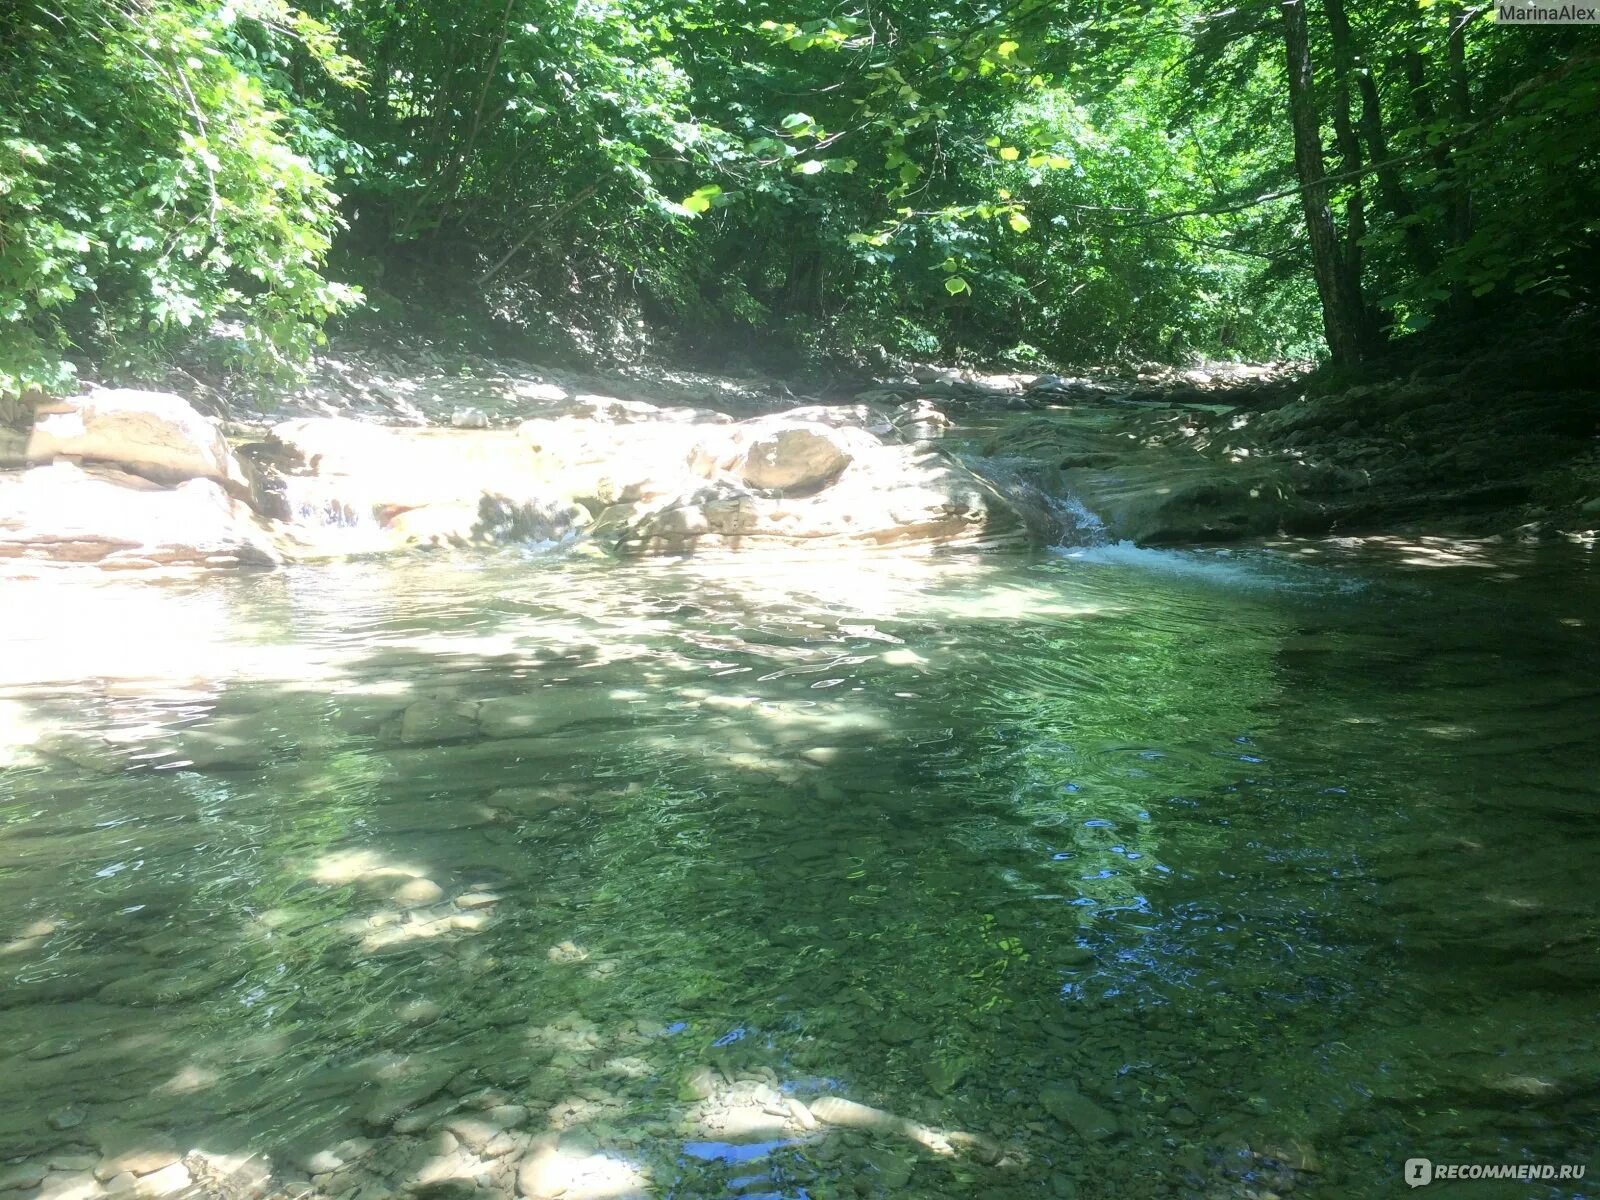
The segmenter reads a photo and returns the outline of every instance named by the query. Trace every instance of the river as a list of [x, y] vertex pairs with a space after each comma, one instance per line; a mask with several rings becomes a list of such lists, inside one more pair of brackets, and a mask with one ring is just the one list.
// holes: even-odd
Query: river
[[[211, 578], [116, 577], [72, 568], [6, 584], [0, 610], [0, 1161], [0, 1181], [66, 1200], [183, 1187], [299, 1196], [1050, 1197], [1394, 1196], [1406, 1161], [1584, 1164], [1600, 1132], [1597, 713], [1600, 574], [1587, 547], [1309, 542], [1223, 551], [1073, 550], [615, 563], [563, 552], [412, 555]], [[1434, 1184], [1440, 1196], [1572, 1196], [1582, 1184]]]

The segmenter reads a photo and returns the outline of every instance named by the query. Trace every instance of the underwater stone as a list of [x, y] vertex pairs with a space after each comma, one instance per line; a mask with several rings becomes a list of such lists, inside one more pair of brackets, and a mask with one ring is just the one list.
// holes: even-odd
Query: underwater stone
[[1097, 1141], [1111, 1138], [1121, 1131], [1114, 1115], [1070, 1086], [1059, 1085], [1045, 1088], [1041, 1094], [1041, 1104], [1049, 1114], [1070, 1127], [1086, 1140]]
[[714, 1069], [706, 1066], [699, 1066], [685, 1073], [680, 1082], [678, 1093], [680, 1100], [691, 1101], [708, 1098], [716, 1092], [720, 1085], [720, 1078]]
[[408, 744], [451, 741], [474, 737], [477, 733], [476, 713], [478, 706], [476, 702], [461, 702], [431, 699], [418, 701], [405, 709], [401, 725], [401, 741]]
[[842, 1098], [828, 1096], [811, 1102], [810, 1110], [814, 1117], [823, 1123], [851, 1128], [885, 1132], [906, 1133], [914, 1124], [894, 1114]]
[[135, 1186], [135, 1194], [142, 1197], [159, 1197], [174, 1194], [188, 1187], [192, 1181], [190, 1173], [182, 1162], [173, 1162], [164, 1167], [139, 1177]]
[[102, 1158], [95, 1170], [95, 1177], [104, 1181], [126, 1172], [139, 1176], [154, 1173], [178, 1161], [180, 1152], [170, 1137], [149, 1130], [127, 1127], [108, 1132], [101, 1145]]
[[62, 1130], [67, 1130], [82, 1124], [85, 1118], [85, 1110], [79, 1106], [69, 1105], [52, 1112], [48, 1118], [48, 1122], [53, 1129]]
[[36, 1187], [43, 1181], [47, 1172], [44, 1165], [36, 1163], [24, 1163], [0, 1167], [0, 1192], [29, 1189]]
[[398, 903], [410, 906], [421, 906], [436, 903], [442, 899], [444, 894], [443, 889], [433, 881], [419, 877], [408, 880], [395, 889], [390, 898]]

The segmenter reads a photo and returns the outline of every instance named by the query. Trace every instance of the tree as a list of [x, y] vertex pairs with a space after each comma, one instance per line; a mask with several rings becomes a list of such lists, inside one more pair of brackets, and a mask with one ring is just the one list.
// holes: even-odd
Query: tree
[[546, 352], [594, 358], [638, 355], [940, 357], [1055, 363], [1321, 353], [1354, 363], [1392, 336], [1496, 306], [1583, 302], [1594, 294], [1599, 163], [1589, 117], [1600, 104], [1600, 62], [1580, 30], [1498, 28], [1475, 8], [1384, 0], [1254, 0], [1218, 9], [1189, 0], [1104, 0], [1090, 8], [1039, 0], [799, 0], [778, 13], [752, 0], [625, 0], [573, 7], [537, 0], [192, 0], [0, 0], [0, 312], [0, 391], [29, 382], [68, 387], [74, 359], [110, 373], [149, 373], [205, 336], [236, 364], [277, 370], [304, 356], [357, 295], [339, 279], [366, 284], [374, 317], [449, 315], [461, 327]]
[[268, 370], [306, 353], [325, 319], [356, 301], [353, 290], [327, 281], [320, 269], [339, 223], [333, 195], [323, 177], [291, 145], [283, 117], [250, 56], [254, 46], [294, 43], [324, 70], [348, 79], [350, 66], [335, 53], [324, 28], [273, 0], [219, 10], [191, 0], [157, 0], [125, 7], [88, 0], [22, 4], [14, 9], [0, 54], [0, 391], [70, 386], [69, 353], [94, 355], [108, 369], [149, 367], [187, 335], [226, 315], [238, 323], [233, 357]]
[[[1359, 267], [1350, 262], [1356, 247], [1342, 248], [1329, 202], [1330, 188], [1323, 163], [1320, 119], [1317, 110], [1305, 0], [1282, 0], [1281, 7], [1295, 167], [1327, 345], [1335, 363], [1353, 363], [1362, 359], [1363, 345]], [[1352, 209], [1352, 218], [1359, 220], [1359, 206]]]

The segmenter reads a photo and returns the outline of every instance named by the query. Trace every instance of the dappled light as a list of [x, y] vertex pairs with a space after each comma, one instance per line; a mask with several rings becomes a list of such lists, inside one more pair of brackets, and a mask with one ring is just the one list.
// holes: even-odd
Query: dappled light
[[0, 14], [0, 1200], [1364, 1200], [1488, 1177], [1483, 1200], [1580, 1200], [1600, 1124], [1600, 777], [1595, 772], [1600, 689], [1600, 312], [1595, 271], [1600, 67], [1580, 10], [1341, 0], [1244, 5], [878, 0], [10, 0]]
[[[838, 574], [785, 569], [748, 577], [700, 563], [619, 574], [602, 564], [440, 560], [426, 573], [401, 563], [160, 595], [170, 624], [194, 595], [212, 645], [203, 679], [71, 675], [67, 692], [14, 677], [4, 697], [30, 731], [6, 777], [9, 926], [0, 931], [7, 1078], [35, 1100], [4, 1129], [41, 1196], [95, 1196], [124, 1170], [152, 1197], [213, 1182], [229, 1198], [466, 1192], [511, 1198], [756, 1193], [1037, 1196], [1089, 1178], [1197, 1180], [1232, 1195], [1260, 1176], [1314, 1195], [1331, 1162], [1363, 1170], [1412, 1144], [1410, 1122], [1382, 1120], [1349, 1142], [1335, 1093], [1299, 1090], [1299, 1062], [1324, 1054], [1350, 1086], [1386, 1089], [1441, 1123], [1460, 1088], [1571, 1098], [1567, 1051], [1540, 1033], [1581, 1010], [1594, 976], [1580, 938], [1530, 944], [1526, 922], [1575, 931], [1587, 912], [1581, 835], [1553, 870], [1524, 852], [1531, 823], [1584, 795], [1583, 685], [1563, 672], [1586, 630], [1564, 622], [1574, 594], [1461, 571], [1448, 626], [1406, 562], [1383, 556], [1332, 571], [1311, 555], [1159, 551], [1112, 544], [1029, 559], [874, 564]], [[1448, 1053], [1424, 1032], [1445, 986], [1469, 997], [1473, 1036]], [[1446, 1091], [1394, 1092], [1394, 1062], [1445, 1072]], [[295, 621], [307, 671], [258, 651]], [[1531, 1133], [1554, 1154], [1569, 1126], [1551, 1106]], [[1294, 1107], [1226, 1103], [1217, 1080], [1238, 1096], [1294, 1096]], [[1520, 672], [1476, 648], [1485, 636], [1513, 650]], [[1370, 1036], [1327, 1041], [1326, 1013]], [[1532, 980], [1539, 1007], [1493, 999]], [[1484, 880], [1462, 910], [1462, 873]], [[1514, 1046], [1515, 1071], [1482, 1048]]]

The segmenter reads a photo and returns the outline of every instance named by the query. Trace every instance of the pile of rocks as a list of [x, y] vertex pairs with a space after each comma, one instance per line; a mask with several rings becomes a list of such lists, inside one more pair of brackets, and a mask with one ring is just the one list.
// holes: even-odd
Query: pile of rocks
[[1204, 368], [1186, 369], [1151, 366], [1130, 377], [1107, 375], [1098, 377], [1019, 373], [986, 373], [947, 367], [917, 366], [907, 377], [880, 382], [856, 398], [874, 403], [934, 400], [949, 406], [996, 411], [1025, 411], [1042, 409], [1061, 404], [1088, 401], [1166, 405], [1208, 401], [1223, 389], [1237, 397], [1240, 392], [1265, 392], [1279, 387], [1305, 369], [1299, 364], [1219, 364]]
[[94, 390], [74, 401], [40, 407], [26, 442], [25, 457], [32, 469], [0, 472], [0, 559], [88, 562], [110, 567], [193, 566], [272, 566], [281, 560], [271, 528], [249, 507], [250, 483], [217, 426], [176, 395], [117, 389]]
[[886, 409], [865, 404], [798, 408], [737, 421], [722, 412], [587, 394], [564, 396], [556, 414], [493, 427], [482, 410], [458, 411], [448, 426], [386, 425], [340, 417], [307, 417], [281, 422], [235, 453], [216, 423], [175, 394], [97, 389], [73, 400], [40, 408], [26, 445], [26, 469], [0, 474], [0, 560], [92, 562], [110, 566], [270, 566], [288, 560], [433, 546], [472, 546], [583, 541], [627, 557], [770, 548], [988, 545], [1025, 535], [1012, 506], [976, 474], [919, 440], [938, 431], [945, 418], [925, 401]]

